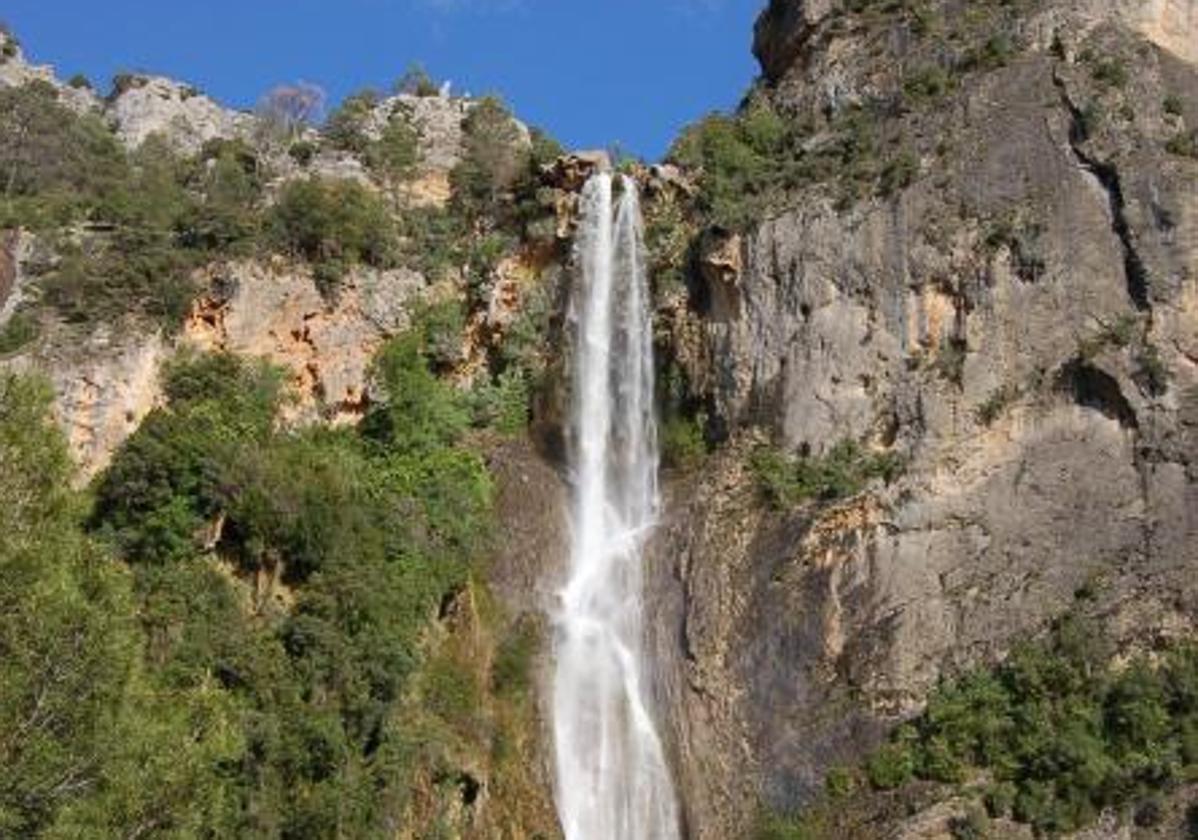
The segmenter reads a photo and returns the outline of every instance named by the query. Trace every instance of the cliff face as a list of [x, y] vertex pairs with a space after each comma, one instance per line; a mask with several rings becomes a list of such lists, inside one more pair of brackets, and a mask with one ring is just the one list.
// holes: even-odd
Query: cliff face
[[[997, 66], [963, 75], [928, 104], [881, 108], [881, 130], [908, 151], [912, 177], [901, 189], [845, 207], [814, 186], [741, 237], [723, 233], [708, 243], [687, 329], [675, 329], [673, 350], [733, 441], [700, 475], [678, 484], [654, 565], [658, 598], [671, 609], [659, 643], [684, 795], [695, 837], [744, 836], [757, 804], [784, 812], [811, 801], [829, 767], [856, 762], [894, 722], [916, 711], [939, 677], [967, 664], [1001, 657], [1012, 639], [1034, 633], [1097, 581], [1095, 612], [1126, 645], [1192, 632], [1198, 597], [1198, 464], [1198, 160], [1168, 151], [1169, 140], [1198, 123], [1198, 15], [1192, 2], [1140, 5], [1092, 3], [1031, 6], [1015, 25], [1016, 51]], [[794, 119], [820, 124], [861, 103], [888, 101], [941, 49], [901, 16], [851, 12], [838, 3], [774, 1], [758, 22], [756, 44], [771, 101]], [[901, 456], [908, 465], [900, 481], [839, 505], [774, 512], [763, 508], [745, 464], [747, 426], [766, 431], [787, 451], [820, 454], [847, 436]], [[937, 3], [930, 17], [962, 20], [965, 4]], [[1098, 54], [1122, 67], [1114, 85], [1093, 64]]]

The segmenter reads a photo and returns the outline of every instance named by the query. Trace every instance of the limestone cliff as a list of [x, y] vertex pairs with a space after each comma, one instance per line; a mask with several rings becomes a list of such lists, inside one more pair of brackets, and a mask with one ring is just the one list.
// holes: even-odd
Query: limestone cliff
[[[1192, 3], [1029, 4], [1012, 25], [1012, 53], [989, 66], [953, 65], [962, 41], [939, 37], [972, 14], [961, 2], [925, 4], [917, 17], [831, 0], [774, 0], [758, 22], [755, 47], [765, 73], [761, 92], [792, 119], [811, 123], [812, 147], [845, 110], [876, 105], [881, 134], [909, 154], [910, 178], [901, 188], [846, 205], [820, 184], [800, 188], [781, 211], [742, 234], [709, 236], [690, 290], [689, 313], [673, 321], [671, 347], [731, 443], [698, 475], [677, 484], [653, 568], [666, 616], [658, 653], [672, 664], [665, 686], [692, 837], [744, 837], [757, 806], [786, 811], [812, 801], [828, 768], [858, 760], [894, 722], [916, 711], [937, 679], [967, 664], [1001, 657], [1012, 639], [1034, 633], [1073, 604], [1075, 592], [1098, 580], [1095, 612], [1126, 646], [1195, 631], [1198, 506], [1198, 160], [1169, 152], [1169, 139], [1198, 124], [1198, 6]], [[790, 451], [819, 454], [848, 436], [906, 459], [904, 478], [837, 506], [765, 511], [744, 465], [750, 426]], [[929, 97], [911, 78], [932, 64], [961, 74]], [[1096, 67], [1097, 55], [1119, 64], [1114, 84]]]

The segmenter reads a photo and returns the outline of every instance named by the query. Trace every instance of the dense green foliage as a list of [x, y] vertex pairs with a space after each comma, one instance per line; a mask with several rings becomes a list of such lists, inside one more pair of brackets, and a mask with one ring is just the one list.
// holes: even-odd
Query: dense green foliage
[[170, 829], [178, 836], [195, 836], [201, 825], [220, 835], [232, 827], [223, 820], [230, 802], [226, 772], [242, 751], [241, 737], [233, 725], [231, 699], [202, 681], [190, 686], [173, 686], [143, 668], [130, 575], [80, 528], [79, 499], [68, 489], [71, 469], [64, 443], [48, 418], [49, 392], [33, 381], [4, 377], [0, 379], [0, 468], [5, 476], [0, 497], [0, 732], [0, 835], [27, 837], [105, 836]]
[[[93, 115], [77, 115], [58, 102], [56, 90], [44, 82], [0, 91], [0, 167], [5, 184], [0, 199], [0, 226], [18, 225], [42, 232], [62, 256], [42, 280], [45, 301], [72, 322], [101, 323], [131, 313], [150, 315], [168, 326], [176, 326], [194, 294], [191, 272], [214, 252], [236, 253], [255, 239], [262, 178], [254, 152], [240, 143], [213, 143], [191, 160], [180, 159], [160, 138], [151, 138], [133, 154], [124, 152], [107, 126]], [[85, 236], [68, 228], [82, 225]]]
[[355, 181], [312, 178], [287, 183], [271, 210], [271, 224], [276, 243], [283, 249], [313, 263], [317, 285], [326, 296], [334, 297], [345, 270], [357, 262], [381, 268], [393, 266], [397, 251], [395, 228], [388, 209], [381, 197]]
[[1198, 648], [1179, 644], [1159, 655], [1135, 657], [1114, 669], [1100, 630], [1078, 619], [1067, 618], [1058, 623], [1048, 641], [1021, 645], [998, 668], [974, 670], [940, 687], [931, 697], [924, 715], [899, 730], [868, 762], [867, 775], [873, 786], [889, 790], [915, 778], [960, 784], [982, 771], [991, 779], [984, 796], [992, 816], [1010, 816], [1046, 832], [1072, 831], [1090, 822], [1106, 807], [1120, 808], [1152, 801], [1157, 794], [1198, 775]]
[[754, 450], [750, 459], [750, 465], [767, 500], [776, 507], [786, 509], [808, 499], [831, 501], [857, 495], [872, 479], [881, 479], [889, 483], [901, 474], [903, 463], [895, 453], [880, 453], [868, 451], [854, 441], [845, 438], [822, 456], [791, 457], [772, 447], [762, 446]]
[[[485, 543], [492, 492], [481, 458], [460, 442], [474, 418], [472, 399], [436, 377], [430, 368], [423, 329], [387, 345], [375, 368], [382, 394], [359, 432], [319, 430], [288, 434], [275, 426], [280, 379], [273, 369], [226, 355], [181, 356], [166, 371], [167, 404], [150, 415], [98, 480], [90, 518], [69, 489], [69, 458], [46, 414], [48, 393], [25, 379], [0, 379], [0, 502], [0, 604], [0, 709], [8, 736], [0, 741], [0, 833], [47, 837], [93, 835], [324, 837], [385, 836], [406, 817], [415, 775], [466, 717], [478, 717], [475, 666], [446, 654], [426, 657], [427, 628], [447, 598], [466, 587]], [[499, 659], [495, 685], [520, 694], [530, 640], [517, 635]], [[419, 726], [406, 703], [413, 691], [422, 696]]]

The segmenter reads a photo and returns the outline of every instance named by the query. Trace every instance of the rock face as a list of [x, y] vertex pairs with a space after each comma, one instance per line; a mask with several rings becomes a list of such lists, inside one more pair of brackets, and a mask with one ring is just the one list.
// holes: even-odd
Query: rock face
[[53, 67], [46, 65], [32, 65], [27, 62], [23, 52], [13, 36], [0, 32], [0, 83], [0, 87], [18, 87], [38, 80], [51, 85], [58, 91], [60, 102], [78, 113], [100, 108], [100, 101], [89, 87], [77, 87], [62, 83], [56, 76]]
[[370, 362], [384, 340], [405, 328], [413, 299], [422, 292], [424, 281], [420, 274], [404, 269], [382, 272], [363, 268], [351, 272], [335, 305], [330, 306], [320, 295], [307, 270], [284, 264], [264, 265], [253, 261], [212, 266], [207, 273], [209, 292], [197, 301], [183, 329], [183, 341], [204, 350], [222, 350], [266, 359], [290, 372], [292, 391], [299, 400], [289, 409], [292, 420], [356, 421], [370, 403], [367, 388]]
[[[664, 625], [658, 628], [667, 716], [692, 838], [746, 837], [758, 806], [785, 812], [812, 800], [828, 767], [857, 762], [895, 722], [917, 711], [940, 675], [1003, 655], [1012, 639], [1039, 631], [1086, 587], [1098, 591], [1093, 609], [1126, 646], [1194, 632], [1198, 606], [1198, 160], [1166, 151], [1169, 138], [1198, 124], [1193, 5], [1096, 3], [1037, 7], [1022, 23], [1022, 50], [989, 71], [965, 76], [932, 107], [886, 115], [917, 163], [907, 188], [845, 208], [814, 187], [743, 237], [717, 233], [703, 244], [692, 321], [674, 334], [673, 350], [732, 442], [697, 476], [676, 485], [651, 571]], [[896, 71], [921, 49], [901, 22], [871, 30], [836, 4], [774, 1], [758, 23], [756, 46], [775, 104], [800, 119], [885, 95]], [[904, 457], [904, 478], [839, 505], [774, 512], [764, 509], [746, 469], [750, 426], [787, 450], [818, 455], [848, 436]], [[1120, 86], [1104, 83], [1086, 55], [1112, 56], [1127, 72]], [[1091, 123], [1098, 106], [1112, 116]]]
[[80, 468], [78, 480], [84, 482], [109, 463], [112, 453], [130, 435], [161, 398], [159, 369], [170, 353], [168, 343], [158, 334], [120, 324], [101, 329], [81, 340], [73, 335], [70, 341], [56, 341], [51, 337], [36, 344], [33, 351], [5, 362], [2, 367], [14, 370], [35, 372], [48, 376], [56, 394], [54, 409], [66, 433], [71, 452]]
[[115, 124], [118, 137], [129, 148], [137, 148], [152, 134], [162, 135], [174, 147], [190, 155], [198, 152], [207, 141], [220, 138], [228, 139], [246, 136], [252, 131], [254, 116], [224, 108], [191, 86], [164, 77], [135, 75], [121, 79], [117, 90], [107, 107], [108, 114]]

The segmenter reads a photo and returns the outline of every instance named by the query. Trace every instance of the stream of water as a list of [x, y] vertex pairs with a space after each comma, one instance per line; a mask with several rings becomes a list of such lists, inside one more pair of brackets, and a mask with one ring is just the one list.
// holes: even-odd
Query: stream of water
[[668, 768], [650, 710], [643, 640], [642, 550], [659, 510], [657, 433], [653, 407], [653, 368], [650, 308], [637, 189], [633, 180], [599, 172], [583, 188], [576, 257], [579, 270], [571, 308], [575, 324], [571, 462], [573, 483], [571, 564], [558, 615], [552, 707], [557, 770], [556, 801], [566, 840], [679, 840], [677, 805]]

